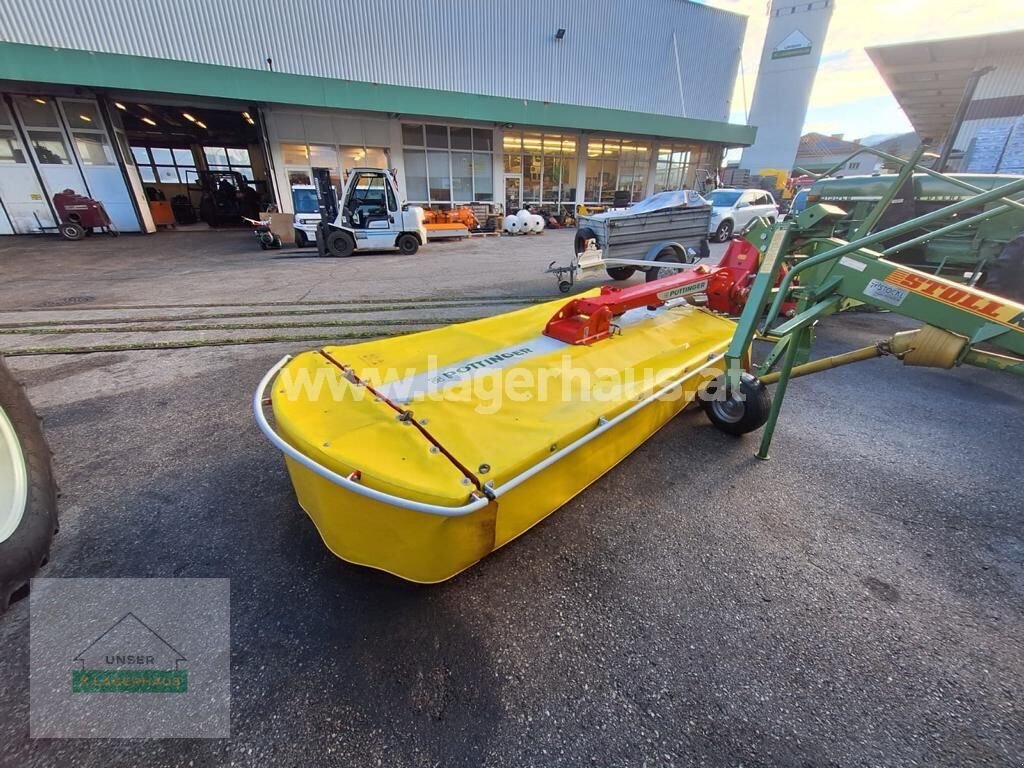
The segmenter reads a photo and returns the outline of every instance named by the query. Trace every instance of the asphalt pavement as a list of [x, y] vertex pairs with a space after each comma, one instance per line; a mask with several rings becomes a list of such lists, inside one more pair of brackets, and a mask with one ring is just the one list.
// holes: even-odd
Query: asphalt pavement
[[[29, 739], [28, 600], [0, 616], [0, 765], [5, 766], [605, 766], [1007, 766], [1024, 764], [1024, 484], [1019, 480], [1024, 381], [977, 370], [937, 371], [879, 359], [793, 382], [768, 461], [755, 460], [756, 436], [735, 440], [720, 433], [696, 410], [680, 415], [619, 466], [524, 536], [444, 585], [420, 587], [335, 559], [297, 505], [283, 462], [254, 426], [248, 401], [262, 374], [283, 354], [312, 344], [290, 342], [10, 358], [44, 417], [62, 490], [62, 527], [43, 575], [51, 577], [225, 577], [231, 579], [231, 738], [199, 740]], [[1, 320], [68, 318], [122, 312], [127, 305], [325, 301], [347, 296], [385, 301], [399, 292], [418, 297], [488, 296], [558, 298], [545, 264], [568, 249], [565, 233], [428, 248], [412, 262], [393, 256], [275, 262], [235, 235], [162, 235], [71, 249], [22, 238], [0, 245], [11, 278], [0, 287]], [[911, 324], [887, 314], [846, 314], [823, 322], [815, 350], [826, 355], [869, 343]]]

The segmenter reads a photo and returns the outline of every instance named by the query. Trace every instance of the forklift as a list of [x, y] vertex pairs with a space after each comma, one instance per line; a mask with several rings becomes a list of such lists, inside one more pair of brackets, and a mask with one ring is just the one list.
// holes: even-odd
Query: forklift
[[314, 169], [314, 183], [320, 203], [321, 218], [316, 237], [319, 254], [337, 257], [348, 257], [359, 251], [396, 250], [405, 255], [414, 255], [427, 238], [423, 208], [399, 202], [398, 185], [391, 170], [376, 168], [354, 168], [348, 173], [339, 204], [335, 197], [328, 169]]

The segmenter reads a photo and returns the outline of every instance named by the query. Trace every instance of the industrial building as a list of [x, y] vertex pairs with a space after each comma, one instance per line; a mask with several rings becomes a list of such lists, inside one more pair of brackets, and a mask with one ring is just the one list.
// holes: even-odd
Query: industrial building
[[[1024, 29], [1000, 33], [872, 47], [866, 50], [919, 136], [930, 141], [935, 149], [949, 148], [947, 169], [975, 172], [1024, 173], [1024, 59], [1020, 56], [1024, 46]], [[948, 135], [952, 125], [956, 135]]]
[[369, 0], [327, 12], [314, 0], [208, 3], [191, 0], [142, 4], [120, 1], [70, 0], [57, 6], [12, 0], [0, 20], [0, 233], [27, 233], [54, 222], [53, 194], [68, 188], [101, 201], [121, 231], [155, 231], [153, 203], [165, 200], [178, 220], [215, 218], [224, 199], [253, 213], [269, 203], [291, 213], [293, 185], [309, 184], [313, 168], [328, 168], [336, 184], [354, 166], [394, 167], [408, 202], [441, 205], [478, 201], [512, 209], [531, 202], [554, 208], [582, 203], [610, 203], [617, 195], [636, 200], [656, 191], [694, 185], [718, 169], [724, 150], [753, 143], [755, 128], [727, 123], [746, 17], [683, 0], [634, 0], [627, 15], [614, 0], [591, 2], [584, 13], [570, 0], [533, 0], [515, 5], [480, 1], [464, 14], [446, 0]]

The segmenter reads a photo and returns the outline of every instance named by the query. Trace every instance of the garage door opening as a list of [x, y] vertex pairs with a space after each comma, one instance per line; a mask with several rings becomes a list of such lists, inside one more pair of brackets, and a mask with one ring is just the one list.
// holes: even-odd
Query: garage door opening
[[138, 172], [153, 219], [159, 227], [193, 229], [246, 227], [243, 217], [256, 219], [274, 203], [269, 171], [254, 108], [243, 110], [210, 109], [205, 107], [163, 106], [116, 100], [112, 105], [120, 111], [132, 160]]

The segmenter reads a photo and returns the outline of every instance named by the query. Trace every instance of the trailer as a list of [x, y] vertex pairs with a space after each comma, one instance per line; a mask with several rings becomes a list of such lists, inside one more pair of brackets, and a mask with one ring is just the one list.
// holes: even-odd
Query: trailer
[[598, 214], [582, 216], [578, 219], [572, 259], [568, 265], [549, 264], [547, 272], [555, 274], [560, 291], [567, 294], [572, 288], [576, 279], [589, 272], [604, 270], [613, 280], [626, 280], [639, 270], [644, 272], [648, 281], [679, 272], [680, 266], [708, 256], [709, 250], [707, 239], [711, 213], [710, 203], [693, 190], [675, 190], [656, 194], [628, 208], [611, 210]]

